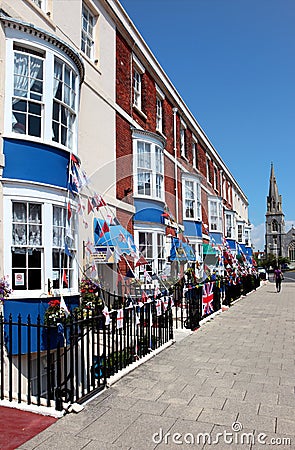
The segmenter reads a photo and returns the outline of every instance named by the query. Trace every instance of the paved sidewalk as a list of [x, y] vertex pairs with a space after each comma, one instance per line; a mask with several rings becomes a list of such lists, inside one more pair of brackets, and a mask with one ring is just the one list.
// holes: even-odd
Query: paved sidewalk
[[[88, 403], [80, 414], [69, 414], [20, 447], [24, 449], [96, 449], [100, 450], [119, 449], [145, 450], [154, 448], [172, 450], [181, 448], [228, 449], [238, 449], [295, 448], [295, 420], [294, 407], [295, 363], [295, 283], [283, 283], [281, 293], [276, 293], [274, 283], [269, 283], [255, 292], [242, 299], [229, 309], [205, 324], [197, 331], [164, 351], [123, 378], [100, 396]], [[207, 443], [203, 446], [203, 432], [219, 444]], [[244, 433], [252, 433], [255, 437], [244, 436], [244, 440], [250, 442], [242, 444], [242, 435], [238, 431], [242, 426]], [[283, 445], [282, 439], [291, 439], [291, 444]], [[273, 443], [275, 438], [280, 445], [266, 445]], [[197, 439], [201, 442], [198, 446]]]

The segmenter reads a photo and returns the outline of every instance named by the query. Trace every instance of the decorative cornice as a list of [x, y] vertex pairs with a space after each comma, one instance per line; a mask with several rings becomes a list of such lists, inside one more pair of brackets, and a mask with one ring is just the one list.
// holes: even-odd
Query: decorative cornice
[[158, 141], [162, 143], [163, 147], [165, 147], [166, 141], [166, 139], [162, 136], [156, 133], [144, 130], [142, 130], [135, 128], [131, 126], [132, 134], [136, 134], [148, 137]]
[[20, 31], [36, 37], [42, 39], [47, 42], [62, 50], [66, 54], [68, 55], [75, 64], [79, 72], [80, 78], [80, 85], [83, 82], [85, 73], [84, 65], [82, 59], [78, 53], [70, 46], [65, 42], [61, 40], [54, 35], [44, 30], [37, 27], [33, 24], [27, 23], [17, 19], [9, 17], [0, 13], [0, 20], [4, 25], [5, 27], [13, 29]]

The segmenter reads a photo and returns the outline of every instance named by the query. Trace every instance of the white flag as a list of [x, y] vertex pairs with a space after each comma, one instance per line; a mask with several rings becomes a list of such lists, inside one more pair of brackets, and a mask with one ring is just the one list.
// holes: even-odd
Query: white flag
[[159, 298], [156, 302], [156, 308], [157, 316], [161, 316], [162, 314], [162, 303], [160, 299]]
[[124, 313], [123, 309], [119, 309], [117, 312], [117, 329], [119, 329], [123, 328], [123, 325]]
[[138, 313], [135, 313], [135, 324], [136, 326], [140, 324], [140, 318]]
[[62, 310], [65, 314], [67, 318], [70, 313], [64, 300], [64, 298], [62, 294], [61, 295], [60, 306], [60, 310]]
[[105, 306], [102, 311], [102, 312], [105, 317], [105, 324], [106, 326], [110, 324], [110, 316], [109, 311], [107, 306]]

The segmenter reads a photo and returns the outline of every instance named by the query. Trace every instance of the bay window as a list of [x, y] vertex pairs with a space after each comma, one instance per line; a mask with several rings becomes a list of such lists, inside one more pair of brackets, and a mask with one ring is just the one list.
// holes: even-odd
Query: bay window
[[243, 242], [244, 236], [244, 226], [242, 224], [238, 224], [237, 226], [238, 234], [238, 242], [241, 243]]
[[190, 219], [200, 221], [201, 219], [201, 190], [199, 180], [192, 178], [183, 178], [183, 189], [184, 219]]
[[[42, 46], [21, 44], [13, 40], [8, 40], [7, 57], [8, 62], [6, 84], [6, 107], [11, 113], [5, 114], [5, 132], [15, 137], [20, 135], [40, 140], [48, 144], [56, 143], [72, 150], [77, 146], [77, 101], [79, 85], [79, 77], [69, 59], [65, 60], [62, 54]], [[13, 58], [13, 66], [11, 63]]]
[[55, 57], [54, 66], [54, 77], [53, 100], [52, 125], [53, 135], [53, 141], [60, 143], [70, 148], [73, 146], [73, 129], [76, 116], [75, 111], [76, 95], [75, 91], [76, 79], [76, 75], [70, 67]]
[[31, 51], [24, 47], [14, 45], [14, 67], [13, 86], [12, 109], [12, 132], [25, 134], [37, 137], [41, 137], [41, 120], [43, 112], [43, 65], [44, 55], [43, 53]]
[[145, 277], [144, 274], [147, 273], [151, 276], [155, 273], [160, 274], [164, 268], [165, 262], [165, 235], [161, 232], [154, 230], [150, 231], [140, 230], [135, 230], [135, 241], [139, 249], [140, 254], [145, 258], [149, 265], [143, 265], [138, 268], [139, 275], [139, 279], [144, 280]]
[[209, 213], [210, 231], [213, 231], [222, 232], [222, 203], [220, 199], [218, 198], [210, 198], [209, 201]]
[[41, 289], [42, 263], [44, 249], [42, 245], [42, 225], [41, 204], [36, 203], [12, 202], [12, 290], [30, 290]]
[[[10, 258], [7, 257], [6, 270], [9, 274], [11, 264], [11, 284], [14, 292], [20, 292], [37, 291], [46, 293], [50, 287], [58, 290], [76, 287], [76, 268], [75, 261], [77, 234], [76, 214], [74, 210], [69, 221], [67, 207], [53, 204], [47, 200], [39, 201], [34, 200], [30, 201], [8, 200], [6, 206], [11, 205], [11, 221], [7, 222], [5, 227], [11, 230], [11, 239], [7, 239], [5, 247], [10, 253]], [[46, 286], [49, 279], [48, 289]]]
[[[69, 225], [67, 218], [67, 211], [64, 207], [53, 206], [53, 234], [52, 238], [53, 243], [52, 254], [52, 286], [54, 289], [67, 288], [73, 285], [73, 258], [75, 250], [74, 241], [76, 223], [75, 222], [75, 215], [71, 218], [71, 222]], [[65, 252], [65, 244], [68, 250], [69, 251]]]
[[152, 142], [137, 140], [135, 142], [135, 158], [134, 162], [135, 166], [135, 177], [136, 179], [135, 194], [161, 200], [164, 198], [164, 170], [163, 149], [159, 146]]
[[233, 213], [227, 212], [225, 214], [225, 237], [228, 238], [234, 238], [234, 230]]
[[138, 246], [140, 254], [141, 255], [145, 258], [148, 263], [148, 265], [140, 266], [139, 269], [139, 277], [142, 278], [144, 274], [144, 270], [145, 271], [151, 276], [152, 275], [153, 253], [153, 236], [151, 232], [139, 232], [138, 235], [138, 240], [139, 244]]

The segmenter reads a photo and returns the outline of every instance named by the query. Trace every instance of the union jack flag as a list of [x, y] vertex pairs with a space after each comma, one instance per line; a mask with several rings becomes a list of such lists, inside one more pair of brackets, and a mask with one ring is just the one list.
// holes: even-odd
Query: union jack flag
[[211, 282], [207, 282], [209, 283], [205, 283], [203, 287], [202, 306], [202, 315], [206, 315], [210, 314], [214, 311], [213, 306], [213, 283]]

